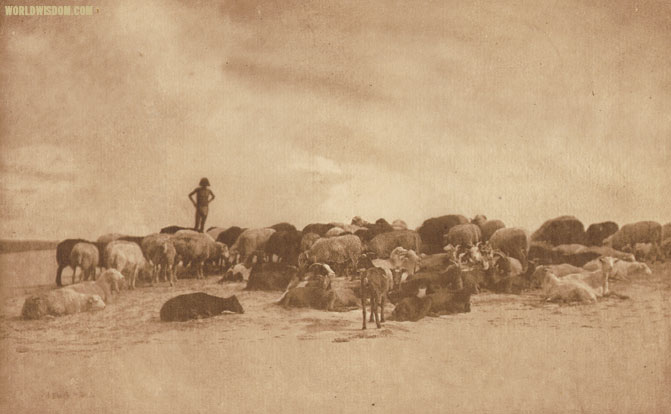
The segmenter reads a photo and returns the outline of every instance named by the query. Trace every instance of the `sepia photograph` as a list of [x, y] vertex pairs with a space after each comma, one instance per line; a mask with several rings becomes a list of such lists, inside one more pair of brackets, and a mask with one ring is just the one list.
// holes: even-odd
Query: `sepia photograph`
[[58, 0], [47, 3], [6, 0], [0, 6], [0, 412], [5, 413], [622, 413], [671, 414], [671, 2], [658, 0], [623, 1], [287, 0]]

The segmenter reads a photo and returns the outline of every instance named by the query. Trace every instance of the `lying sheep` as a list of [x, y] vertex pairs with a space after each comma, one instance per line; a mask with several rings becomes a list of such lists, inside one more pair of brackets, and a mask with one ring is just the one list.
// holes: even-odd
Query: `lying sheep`
[[593, 289], [583, 281], [570, 279], [562, 280], [552, 273], [546, 272], [542, 284], [543, 292], [543, 296], [546, 301], [580, 302], [593, 303], [597, 302], [597, 296]]
[[31, 296], [25, 300], [22, 310], [22, 317], [25, 319], [39, 319], [47, 315], [60, 316], [82, 312], [101, 310], [105, 308], [105, 303], [99, 295], [82, 293], [77, 292], [67, 287], [65, 287], [40, 294]]
[[66, 287], [67, 288], [80, 293], [93, 294], [100, 296], [104, 302], [108, 304], [112, 302], [114, 293], [120, 293], [120, 286], [124, 283], [125, 279], [121, 273], [115, 269], [107, 269], [100, 275], [96, 281], [88, 281]]
[[410, 321], [415, 322], [425, 317], [430, 313], [432, 305], [432, 299], [426, 296], [422, 297], [413, 296], [404, 298], [397, 303], [391, 314], [390, 320], [399, 321]]
[[552, 273], [559, 277], [574, 273], [578, 273], [582, 271], [582, 268], [568, 264], [560, 264], [556, 265], [543, 265], [536, 267], [536, 268], [531, 278], [532, 286], [537, 287], [541, 287], [546, 273]]
[[601, 257], [597, 260], [601, 264], [601, 269], [590, 272], [584, 272], [570, 274], [561, 278], [561, 280], [571, 280], [582, 281], [593, 289], [594, 293], [598, 298], [609, 294], [609, 280], [613, 271], [613, 265], [619, 260], [611, 257]]
[[219, 315], [227, 311], [235, 313], [243, 314], [244, 310], [242, 306], [235, 295], [225, 298], [215, 296], [200, 292], [185, 294], [174, 297], [165, 302], [160, 309], [160, 319], [163, 321], [185, 321], [195, 319], [205, 318]]
[[[627, 279], [627, 277], [634, 275], [638, 273], [643, 273], [649, 275], [653, 273], [646, 263], [638, 262], [631, 262], [620, 260], [616, 260], [613, 265], [613, 269], [611, 275], [611, 279]], [[598, 259], [589, 262], [583, 266], [583, 269], [587, 271], [596, 271], [602, 269], [602, 262]], [[579, 273], [579, 271], [571, 272], [572, 273]], [[560, 277], [563, 275], [557, 275]]]
[[99, 260], [99, 253], [98, 249], [94, 244], [86, 242], [80, 242], [75, 244], [70, 254], [70, 265], [73, 269], [73, 285], [76, 280], [76, 273], [77, 267], [81, 267], [82, 271], [80, 279], [83, 280], [88, 280], [90, 279], [95, 280], [96, 266], [98, 266]]

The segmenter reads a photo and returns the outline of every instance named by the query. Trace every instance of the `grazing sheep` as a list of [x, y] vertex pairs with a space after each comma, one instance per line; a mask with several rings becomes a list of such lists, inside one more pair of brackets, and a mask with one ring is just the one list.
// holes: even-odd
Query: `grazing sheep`
[[271, 235], [265, 246], [265, 252], [270, 258], [274, 255], [278, 256], [278, 260], [286, 264], [297, 265], [298, 256], [301, 252], [301, 243], [303, 236], [302, 232], [295, 230], [286, 231], [284, 230], [279, 230]]
[[299, 268], [304, 269], [309, 265], [313, 263], [325, 263], [332, 266], [336, 265], [342, 267], [349, 265], [356, 266], [357, 262], [362, 251], [362, 244], [360, 239], [354, 235], [344, 235], [330, 238], [321, 238], [316, 241], [308, 251], [304, 252], [299, 255]]
[[117, 240], [108, 244], [105, 250], [106, 267], [115, 269], [122, 273], [126, 272], [128, 276], [128, 289], [134, 289], [136, 280], [140, 272], [147, 264], [143, 253], [139, 245], [132, 242]]
[[[62, 271], [67, 267], [71, 265], [70, 261], [70, 257], [72, 250], [76, 244], [81, 243], [92, 243], [88, 241], [83, 239], [67, 239], [62, 241], [57, 245], [56, 252], [56, 257], [58, 268], [57, 267], [56, 283], [58, 287], [62, 286]], [[99, 254], [100, 257], [100, 251]]]
[[394, 231], [395, 230], [408, 230], [408, 228], [407, 224], [404, 220], [398, 219], [397, 219], [393, 221], [391, 225]]
[[66, 287], [54, 290], [37, 295], [33, 295], [25, 300], [22, 310], [22, 317], [25, 319], [39, 319], [45, 315], [60, 316], [82, 312], [101, 310], [105, 308], [105, 304], [101, 297], [97, 295], [79, 293]]
[[215, 240], [218, 242], [224, 243], [226, 245], [230, 248], [236, 241], [240, 235], [243, 231], [248, 230], [236, 226], [232, 226], [220, 233]]
[[294, 232], [297, 231], [296, 227], [289, 223], [283, 222], [281, 223], [275, 224], [269, 227], [279, 232], [280, 231]]
[[184, 233], [180, 234], [176, 234], [171, 238], [177, 254], [175, 261], [175, 265], [182, 261], [184, 266], [190, 265], [195, 266], [196, 272], [196, 277], [200, 279], [204, 278], [203, 269], [204, 263], [209, 257], [214, 248], [211, 238], [205, 234], [201, 233]]
[[120, 293], [120, 286], [124, 283], [125, 279], [123, 275], [118, 271], [114, 269], [107, 269], [100, 275], [96, 281], [88, 281], [66, 287], [79, 293], [92, 294], [100, 296], [104, 302], [108, 304], [112, 302], [114, 293]]
[[378, 258], [384, 259], [389, 258], [391, 253], [395, 248], [400, 247], [417, 252], [421, 250], [421, 238], [417, 232], [410, 230], [400, 230], [396, 231], [385, 232], [374, 237], [370, 242], [366, 243], [366, 249], [375, 253]]
[[242, 306], [235, 295], [225, 298], [215, 296], [200, 292], [185, 294], [174, 297], [165, 302], [161, 308], [160, 313], [160, 319], [167, 322], [174, 321], [185, 321], [195, 319], [206, 318], [219, 315], [227, 311], [235, 313], [243, 314], [244, 310]]
[[343, 228], [339, 227], [334, 227], [330, 229], [325, 233], [324, 237], [334, 237], [339, 236], [343, 234], [347, 233]]
[[444, 237], [449, 231], [455, 225], [468, 223], [468, 219], [461, 215], [445, 215], [439, 217], [431, 218], [424, 221], [422, 225], [417, 230], [421, 238], [425, 250], [424, 253], [430, 254], [441, 253], [444, 245]]
[[[366, 330], [366, 306], [365, 302], [367, 297], [371, 300], [371, 318], [370, 322], [372, 322], [374, 317], [377, 328], [381, 328], [381, 322], [385, 322], [384, 315], [384, 311], [385, 299], [390, 286], [390, 282], [387, 277], [383, 269], [373, 267], [365, 270], [361, 277], [361, 299], [363, 318], [363, 322], [362, 329]], [[380, 311], [378, 316], [378, 306]]]
[[471, 246], [475, 245], [481, 241], [481, 230], [477, 225], [468, 223], [469, 224], [462, 224], [456, 225], [451, 228], [446, 236], [446, 244], [451, 244], [454, 246]]
[[662, 227], [659, 223], [652, 221], [642, 221], [634, 223], [625, 224], [616, 232], [604, 240], [604, 245], [620, 250], [627, 248], [633, 249], [636, 243], [651, 243], [657, 247], [659, 247], [662, 241]]
[[605, 239], [619, 230], [619, 227], [617, 223], [610, 221], [605, 222], [590, 224], [585, 233], [585, 244], [589, 246], [601, 246]]
[[276, 230], [268, 228], [258, 228], [256, 229], [248, 229], [241, 233], [236, 241], [229, 250], [234, 263], [243, 262], [251, 255], [257, 251], [264, 251], [265, 245]]
[[505, 224], [500, 220], [487, 220], [486, 216], [482, 215], [476, 215], [471, 221], [471, 223], [476, 225], [480, 228], [481, 232], [481, 241], [487, 242], [496, 231], [502, 228], [505, 228]]
[[227, 229], [223, 227], [211, 227], [205, 232], [216, 241], [221, 233], [222, 233]]
[[300, 253], [304, 252], [310, 249], [315, 242], [316, 241], [320, 238], [319, 234], [315, 233], [304, 233], [301, 240], [300, 247]]
[[537, 230], [531, 235], [531, 241], [536, 241], [547, 242], [554, 246], [565, 244], [584, 244], [585, 234], [584, 225], [576, 217], [570, 216], [562, 216], [548, 220]]
[[73, 274], [72, 283], [74, 284], [76, 280], [76, 272], [78, 266], [82, 269], [81, 280], [95, 280], [96, 266], [98, 266], [99, 260], [99, 253], [98, 249], [94, 244], [85, 242], [80, 242], [73, 247], [70, 256], [70, 264], [73, 269]]
[[194, 230], [194, 228], [192, 227], [188, 227], [176, 226], [175, 225], [171, 226], [165, 227], [160, 230], [160, 233], [167, 234], [174, 234], [179, 231], [182, 230]]
[[510, 227], [512, 228], [503, 228], [495, 231], [489, 239], [489, 243], [492, 249], [501, 251], [510, 257], [512, 257], [520, 261], [520, 262], [526, 270], [528, 263], [528, 259], [530, 257], [528, 237], [526, 231], [520, 228]]
[[176, 280], [175, 269], [176, 250], [173, 243], [171, 235], [157, 233], [145, 237], [141, 243], [141, 247], [144, 254], [149, 260], [153, 266], [153, 270], [151, 279], [152, 283], [158, 283], [160, 274], [165, 282], [169, 280], [170, 286], [174, 286]]
[[306, 225], [302, 230], [303, 235], [304, 234], [311, 233], [315, 233], [319, 235], [320, 237], [324, 237], [327, 231], [336, 226], [331, 224], [315, 223], [314, 223]]

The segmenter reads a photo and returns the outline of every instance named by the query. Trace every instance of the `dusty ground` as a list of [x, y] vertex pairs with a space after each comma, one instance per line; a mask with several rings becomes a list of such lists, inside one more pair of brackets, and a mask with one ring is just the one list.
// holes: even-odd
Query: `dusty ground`
[[[280, 293], [245, 292], [241, 283], [218, 285], [216, 275], [203, 280], [181, 280], [175, 289], [164, 285], [126, 292], [103, 311], [37, 321], [23, 321], [18, 318], [25, 295], [53, 282], [55, 273], [54, 251], [0, 254], [0, 277], [3, 305], [0, 320], [1, 412], [149, 412], [302, 412], [312, 409], [322, 412], [578, 412], [656, 413], [671, 412], [671, 301], [671, 264], [654, 266], [653, 276], [637, 276], [630, 281], [614, 283], [613, 290], [631, 296], [630, 300], [606, 299], [595, 305], [569, 306], [543, 304], [534, 292], [522, 296], [482, 294], [473, 298], [472, 313], [425, 319], [416, 323], [387, 322], [382, 328], [361, 332], [361, 312], [332, 313], [310, 310], [284, 310], [272, 304]], [[186, 323], [161, 323], [158, 316], [162, 303], [175, 295], [193, 291], [202, 291], [222, 296], [237, 294], [247, 313], [242, 315], [232, 314]]]

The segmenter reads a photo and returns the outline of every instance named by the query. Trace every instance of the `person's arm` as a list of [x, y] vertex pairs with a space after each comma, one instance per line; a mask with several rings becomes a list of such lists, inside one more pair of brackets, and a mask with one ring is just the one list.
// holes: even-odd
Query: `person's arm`
[[188, 196], [188, 197], [194, 206], [196, 206], [196, 202], [192, 197], [197, 191], [197, 189], [194, 189]]
[[214, 200], [215, 199], [215, 195], [214, 194], [210, 189], [209, 192], [211, 196], [211, 197], [208, 202], [210, 202]]

